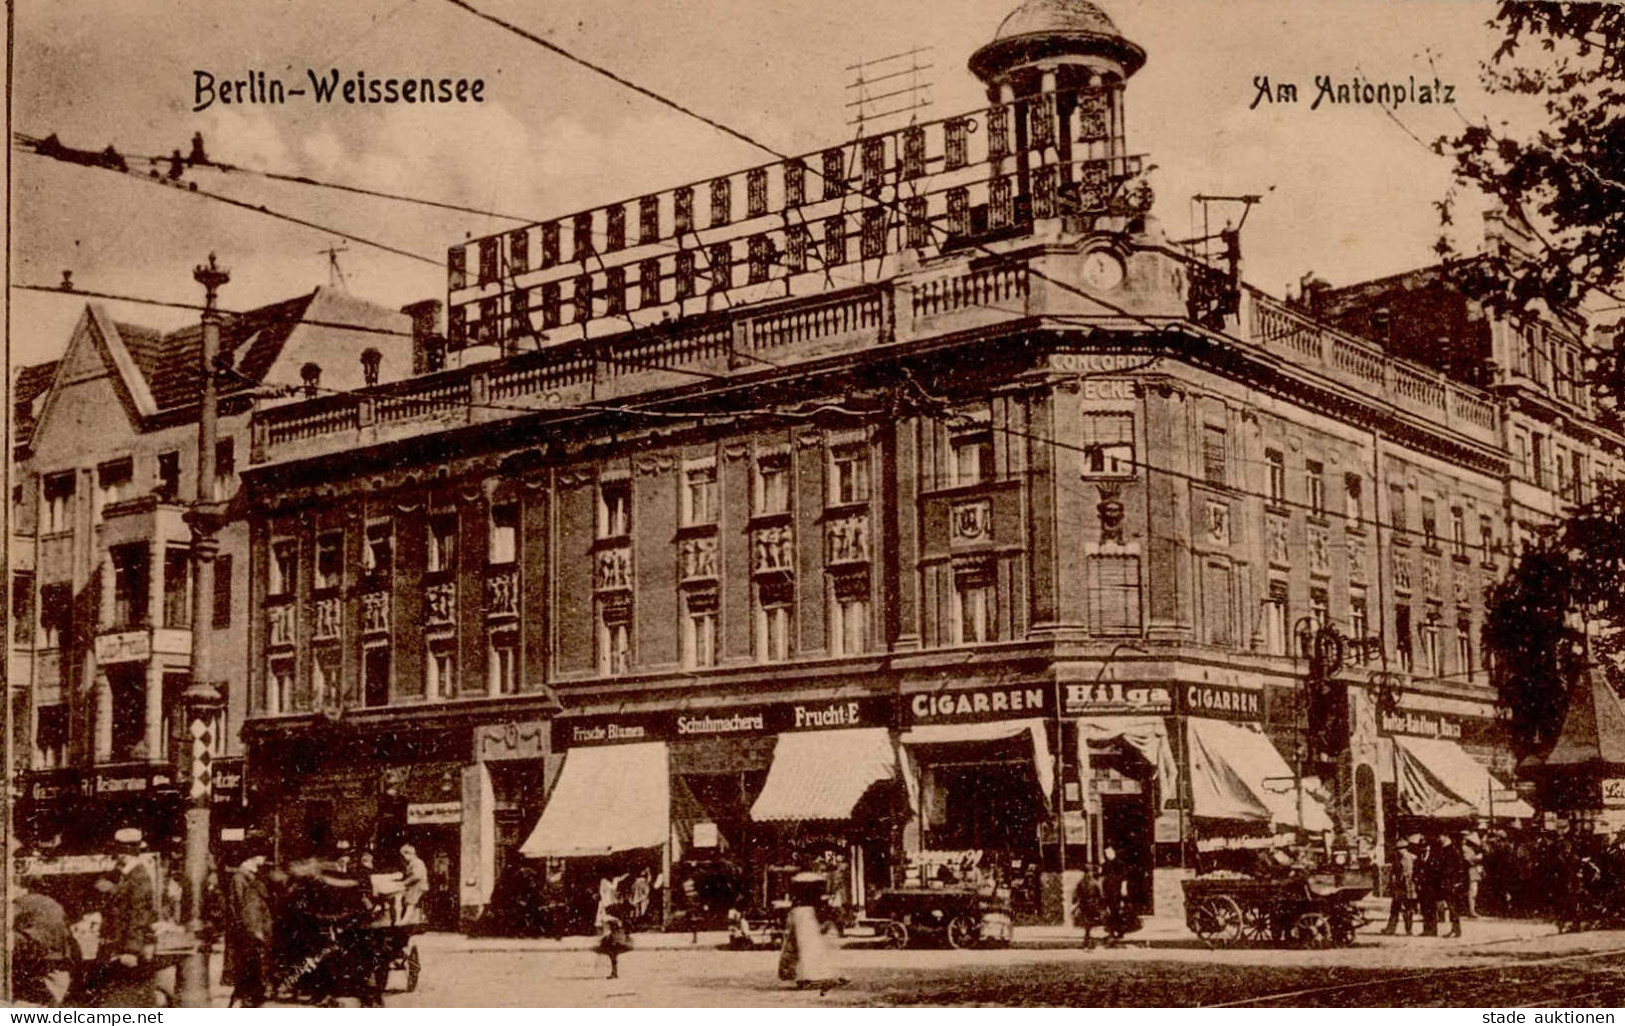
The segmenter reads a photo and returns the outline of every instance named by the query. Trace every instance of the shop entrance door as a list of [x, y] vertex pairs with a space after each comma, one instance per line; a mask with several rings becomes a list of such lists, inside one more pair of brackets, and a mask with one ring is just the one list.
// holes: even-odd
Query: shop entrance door
[[1114, 849], [1118, 858], [1124, 860], [1130, 871], [1128, 875], [1128, 897], [1133, 907], [1142, 914], [1151, 914], [1153, 902], [1153, 853], [1152, 849], [1154, 810], [1148, 790], [1140, 793], [1101, 795], [1102, 836], [1104, 845]]

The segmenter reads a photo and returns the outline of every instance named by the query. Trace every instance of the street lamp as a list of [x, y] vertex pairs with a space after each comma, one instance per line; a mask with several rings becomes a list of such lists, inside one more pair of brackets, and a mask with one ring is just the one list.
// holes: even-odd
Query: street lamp
[[226, 507], [215, 498], [215, 453], [217, 430], [217, 373], [222, 315], [217, 305], [217, 290], [229, 281], [229, 274], [218, 266], [212, 252], [207, 265], [194, 268], [194, 279], [205, 287], [206, 297], [202, 317], [201, 372], [203, 381], [199, 418], [196, 500], [185, 516], [192, 533], [193, 585], [191, 656], [191, 681], [182, 698], [189, 728], [190, 746], [177, 746], [177, 759], [183, 764], [177, 778], [189, 781], [188, 800], [185, 816], [184, 897], [183, 913], [194, 945], [178, 967], [178, 1004], [183, 1007], [207, 1007], [210, 1002], [206, 955], [196, 941], [202, 930], [202, 905], [211, 835], [212, 752], [218, 712], [224, 701], [212, 678], [212, 654], [209, 637], [213, 616], [213, 574]]

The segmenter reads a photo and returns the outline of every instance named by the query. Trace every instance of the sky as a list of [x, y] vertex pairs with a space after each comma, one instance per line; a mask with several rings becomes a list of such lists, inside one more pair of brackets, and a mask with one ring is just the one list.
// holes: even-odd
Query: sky
[[[16, 0], [12, 129], [97, 151], [110, 143], [126, 154], [167, 154], [200, 132], [213, 159], [540, 220], [764, 162], [764, 154], [440, 0], [213, 0]], [[1495, 46], [1491, 4], [1450, 0], [1102, 0], [1120, 31], [1149, 53], [1126, 93], [1129, 147], [1155, 165], [1156, 214], [1172, 237], [1191, 235], [1191, 194], [1264, 194], [1243, 229], [1244, 277], [1278, 296], [1309, 271], [1340, 285], [1428, 264], [1441, 227], [1434, 205], [1451, 186], [1449, 163], [1424, 144], [1472, 122], [1518, 114], [1481, 88], [1478, 65]], [[205, 170], [190, 175], [200, 187], [431, 258], [417, 261], [157, 184], [12, 153], [12, 283], [56, 285], [65, 269], [83, 289], [197, 303], [203, 294], [190, 273], [213, 250], [233, 277], [220, 294], [227, 309], [247, 309], [330, 283], [329, 245], [345, 245], [337, 260], [349, 292], [391, 306], [445, 294], [444, 254], [448, 244], [522, 223]], [[981, 106], [985, 96], [964, 63], [1017, 4], [1012, 0], [474, 0], [474, 5], [783, 151], [807, 152], [849, 137], [849, 64], [917, 47], [930, 47], [930, 119]], [[484, 79], [483, 103], [459, 105], [320, 105], [294, 97], [285, 105], [220, 105], [193, 112], [195, 71], [235, 80], [254, 70], [302, 82], [307, 68], [350, 75]], [[84, 300], [12, 290], [12, 364], [32, 363], [61, 354]], [[1453, 106], [1312, 106], [1315, 76], [1451, 82]], [[108, 302], [115, 318], [171, 329], [196, 314]], [[1259, 75], [1298, 85], [1299, 103], [1252, 107]], [[1469, 199], [1454, 238], [1466, 252], [1478, 248], [1480, 204]]]

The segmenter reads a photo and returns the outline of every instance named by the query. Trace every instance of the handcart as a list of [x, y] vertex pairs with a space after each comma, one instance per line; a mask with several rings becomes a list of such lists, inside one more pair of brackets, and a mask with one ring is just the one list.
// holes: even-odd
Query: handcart
[[860, 923], [870, 926], [893, 947], [901, 948], [914, 944], [945, 945], [954, 949], [1008, 946], [1013, 936], [1008, 900], [968, 887], [887, 888], [878, 892], [871, 903], [872, 914]]
[[1226, 877], [1199, 877], [1183, 881], [1187, 925], [1192, 932], [1211, 947], [1250, 944], [1288, 945], [1306, 948], [1326, 948], [1351, 945], [1365, 918], [1357, 903], [1371, 891], [1369, 886], [1316, 886], [1302, 876], [1274, 879]]

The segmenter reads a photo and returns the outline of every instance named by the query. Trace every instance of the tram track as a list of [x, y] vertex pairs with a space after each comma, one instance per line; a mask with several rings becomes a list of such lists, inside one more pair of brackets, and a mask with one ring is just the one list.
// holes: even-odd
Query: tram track
[[[1276, 1002], [1293, 1002], [1301, 1005], [1304, 998], [1318, 998], [1329, 994], [1392, 987], [1402, 984], [1448, 977], [1456, 978], [1508, 969], [1549, 967], [1625, 955], [1625, 946], [1600, 951], [1576, 953], [1542, 958], [1510, 958], [1480, 965], [1433, 969], [1426, 972], [1398, 974], [1376, 979], [1272, 992], [1229, 1001], [1202, 1005], [1203, 1008], [1247, 1007]], [[1577, 998], [1625, 991], [1625, 977], [1616, 984], [1587, 992], [1582, 995], [1563, 995], [1556, 1004], [1574, 1004]], [[1531, 1007], [1526, 1000], [1514, 1002], [1522, 1007]]]

